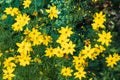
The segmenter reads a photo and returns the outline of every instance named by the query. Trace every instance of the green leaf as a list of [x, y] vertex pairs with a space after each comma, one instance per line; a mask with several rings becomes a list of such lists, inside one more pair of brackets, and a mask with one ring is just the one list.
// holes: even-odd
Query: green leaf
[[42, 6], [42, 4], [43, 0], [37, 0], [37, 6], [40, 6], [38, 7]]
[[37, 2], [37, 6], [43, 8], [45, 4], [45, 0], [38, 0]]

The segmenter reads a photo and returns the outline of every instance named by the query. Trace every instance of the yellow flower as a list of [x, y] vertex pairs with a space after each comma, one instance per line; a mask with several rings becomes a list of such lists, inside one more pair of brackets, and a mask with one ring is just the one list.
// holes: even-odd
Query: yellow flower
[[114, 53], [113, 56], [114, 60], [119, 61], [120, 59], [120, 55], [119, 55], [116, 53]]
[[62, 67], [61, 74], [66, 77], [71, 76], [72, 76], [72, 74], [73, 70], [69, 67], [64, 67], [63, 69]]
[[102, 11], [98, 13], [95, 13], [93, 22], [95, 22], [91, 24], [93, 29], [97, 31], [98, 31], [99, 28], [105, 28], [104, 24], [102, 24], [106, 21], [105, 14], [104, 16]]
[[98, 13], [95, 13], [93, 22], [98, 23], [104, 23], [106, 20], [105, 16], [102, 11]]
[[21, 54], [26, 54], [31, 51], [32, 51], [32, 46], [30, 42], [22, 41], [21, 43], [17, 43], [15, 44], [19, 47], [17, 51], [18, 52]]
[[11, 61], [14, 61], [15, 60], [14, 57], [8, 57], [10, 58], [5, 58], [5, 61], [2, 63], [4, 64], [4, 68], [9, 68], [7, 67], [11, 68], [15, 68], [16, 66], [16, 64]]
[[75, 49], [74, 49], [76, 45], [71, 42], [73, 41], [69, 41], [69, 43], [66, 43], [65, 46], [62, 47], [65, 54], [69, 54], [73, 55], [73, 52], [75, 52]]
[[92, 57], [93, 52], [94, 54], [94, 49], [90, 47], [92, 46], [90, 45], [88, 46], [84, 46], [84, 49], [80, 51], [80, 54], [84, 59], [89, 58], [91, 59]]
[[53, 7], [50, 7], [49, 11], [47, 8], [46, 12], [49, 13], [48, 17], [50, 17], [50, 19], [57, 18], [58, 18], [58, 9], [57, 11], [56, 6], [51, 6]]
[[98, 53], [102, 53], [105, 49], [104, 46], [100, 45], [99, 46], [96, 44], [95, 43], [95, 47]]
[[63, 57], [64, 55], [64, 54], [63, 50], [59, 47], [58, 47], [54, 49], [55, 53], [56, 56], [59, 57]]
[[102, 45], [106, 44], [104, 45], [108, 46], [110, 42], [112, 42], [111, 38], [112, 38], [111, 32], [106, 33], [105, 31], [102, 31], [102, 34], [98, 34], [99, 38], [99, 39], [96, 41], [101, 42]]
[[48, 46], [48, 43], [52, 42], [52, 37], [45, 34], [41, 35], [43, 36], [43, 42], [42, 43], [46, 46]]
[[30, 33], [30, 29], [29, 31], [28, 26], [24, 31], [25, 36], [26, 35]]
[[29, 8], [30, 4], [31, 4], [31, 0], [24, 0], [23, 2], [24, 8]]
[[29, 65], [31, 61], [31, 59], [30, 55], [24, 54], [19, 55], [17, 57], [19, 63], [20, 61], [20, 65], [23, 66]]
[[16, 21], [22, 23], [23, 25], [23, 26], [29, 23], [27, 22], [30, 20], [29, 15], [25, 14], [21, 15], [23, 14], [21, 14], [17, 15], [17, 17], [15, 19]]
[[3, 11], [7, 14], [11, 14], [9, 15], [14, 16], [14, 13], [12, 11], [12, 7], [8, 7], [10, 8], [7, 8]]
[[29, 34], [29, 38], [30, 36], [31, 38], [32, 39], [40, 35], [42, 33], [37, 30], [39, 29], [32, 28], [32, 30]]
[[99, 0], [92, 0], [92, 2], [97, 2]]
[[0, 52], [0, 57], [4, 54]]
[[4, 13], [1, 17], [2, 20], [5, 20], [7, 17], [6, 13], [5, 15]]
[[12, 12], [16, 15], [20, 14], [20, 12], [18, 8], [14, 8], [13, 7]]
[[97, 58], [98, 54], [97, 53], [93, 53], [90, 59], [93, 60]]
[[16, 76], [13, 74], [14, 69], [3, 69], [3, 79], [7, 80], [5, 79], [9, 80], [13, 80], [11, 79], [14, 77]]
[[64, 47], [67, 42], [69, 42], [69, 40], [66, 36], [62, 35], [60, 35], [60, 36], [57, 40], [56, 42], [60, 44], [62, 48], [63, 47]]
[[93, 29], [93, 30], [98, 31], [100, 27], [101, 28], [105, 28], [104, 24], [102, 23], [93, 23], [91, 24]]
[[18, 22], [17, 22], [13, 24], [12, 25], [12, 29], [15, 31], [22, 31], [23, 29], [23, 24]]
[[55, 55], [53, 54], [55, 53], [53, 48], [51, 46], [49, 49], [48, 47], [45, 51], [46, 54], [44, 55], [47, 56], [50, 58]]
[[106, 56], [106, 62], [108, 67], [112, 67], [113, 69], [114, 65], [117, 65], [117, 61], [119, 61], [115, 59], [115, 57], [110, 54], [107, 58]]
[[79, 71], [80, 69], [81, 71], [81, 67], [85, 66], [85, 62], [84, 61], [84, 65], [80, 63], [79, 64], [75, 64], [75, 69]]
[[104, 51], [106, 49], [104, 47], [100, 45], [101, 46], [98, 46], [97, 43], [93, 49], [93, 53], [91, 57], [92, 60], [96, 59], [98, 55]]
[[73, 63], [78, 66], [78, 65], [81, 66], [79, 65], [84, 66], [82, 65], [86, 62], [85, 61], [81, 55], [77, 56], [73, 56], [74, 60], [73, 58]]
[[59, 29], [59, 34], [60, 32], [62, 36], [63, 35], [67, 37], [70, 37], [71, 34], [73, 34], [72, 28], [71, 28], [67, 26], [65, 27], [61, 27], [60, 31]]
[[74, 74], [75, 78], [80, 78], [78, 79], [83, 80], [81, 79], [87, 77], [85, 76], [86, 72], [85, 72], [83, 67], [81, 67], [78, 72], [75, 72]]
[[37, 30], [39, 29], [32, 28], [32, 29], [31, 33], [30, 31], [26, 29], [27, 33], [29, 33], [27, 37], [28, 38], [27, 41], [28, 39], [33, 42], [33, 46], [37, 45], [41, 45], [39, 44], [43, 43], [43, 36], [40, 34], [42, 33]]

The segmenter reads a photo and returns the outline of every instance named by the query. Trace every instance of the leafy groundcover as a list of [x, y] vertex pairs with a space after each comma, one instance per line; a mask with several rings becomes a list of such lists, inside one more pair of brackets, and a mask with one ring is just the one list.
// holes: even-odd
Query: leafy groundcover
[[120, 80], [120, 0], [0, 0], [0, 80]]

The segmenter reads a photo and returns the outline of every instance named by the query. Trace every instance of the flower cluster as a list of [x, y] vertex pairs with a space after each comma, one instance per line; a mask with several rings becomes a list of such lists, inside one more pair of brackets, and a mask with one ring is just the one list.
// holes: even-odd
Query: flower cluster
[[24, 27], [27, 23], [28, 25], [28, 22], [30, 19], [28, 15], [26, 14], [22, 14], [24, 15], [20, 14], [18, 15], [17, 16], [15, 19], [16, 22], [12, 25], [13, 30], [16, 31], [22, 31], [23, 29], [23, 25]]
[[94, 17], [93, 23], [94, 22], [93, 24], [92, 22], [92, 28], [97, 31], [100, 29], [98, 28], [105, 28], [104, 23], [106, 20], [105, 16], [102, 11], [100, 12], [95, 14]]
[[4, 64], [3, 73], [3, 79], [7, 80], [5, 79], [12, 80], [13, 77], [15, 77], [15, 73], [14, 75], [13, 73], [16, 67], [16, 64], [12, 61], [15, 61], [15, 58], [13, 57], [9, 57], [8, 59], [7, 57], [3, 63]]
[[8, 15], [15, 16], [13, 15], [18, 15], [20, 12], [18, 8], [15, 8], [10, 7], [6, 8], [4, 12]]
[[[106, 27], [109, 22], [107, 18], [108, 14], [103, 11], [105, 10], [88, 11], [89, 5], [87, 4], [91, 3], [91, 5], [96, 5], [101, 0], [91, 0], [87, 1], [81, 0], [79, 3], [79, 0], [74, 1], [70, 0], [63, 0], [59, 1], [55, 0], [17, 0], [19, 1], [11, 0], [1, 0], [0, 3], [1, 7], [0, 12], [1, 10], [0, 17], [0, 55], [0, 69], [1, 73], [0, 75], [0, 79], [5, 80], [97, 80], [101, 79], [106, 80], [104, 79], [110, 80], [119, 79], [113, 74], [115, 70], [120, 70], [119, 64], [120, 58], [119, 51], [113, 46], [115, 42], [114, 36], [117, 36], [113, 32]], [[115, 76], [115, 78], [107, 77], [113, 75]], [[88, 19], [89, 17], [93, 17], [93, 19]]]

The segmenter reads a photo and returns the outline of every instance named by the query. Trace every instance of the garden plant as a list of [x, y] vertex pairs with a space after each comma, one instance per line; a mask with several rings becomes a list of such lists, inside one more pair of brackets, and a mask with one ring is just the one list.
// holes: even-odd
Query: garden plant
[[120, 0], [0, 0], [0, 80], [120, 80]]

